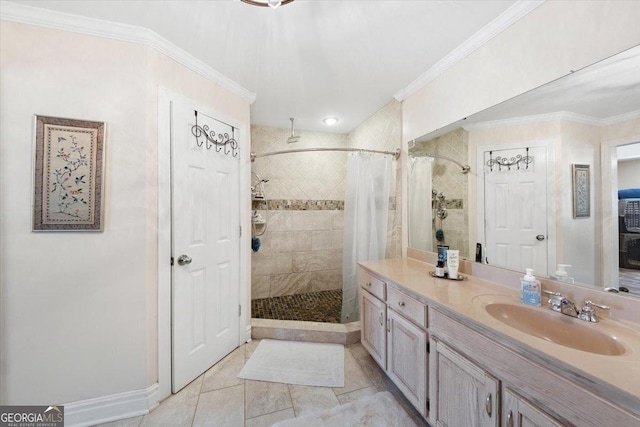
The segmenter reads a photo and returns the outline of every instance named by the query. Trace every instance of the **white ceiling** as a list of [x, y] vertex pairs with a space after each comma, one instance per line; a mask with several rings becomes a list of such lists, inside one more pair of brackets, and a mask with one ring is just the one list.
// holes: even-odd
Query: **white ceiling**
[[[347, 1], [297, 0], [276, 10], [247, 5], [237, 0], [197, 1], [86, 1], [26, 0], [18, 3], [32, 6], [148, 28], [204, 62], [258, 96], [250, 111], [252, 124], [289, 128], [289, 117], [296, 118], [296, 128], [309, 130], [348, 133], [391, 100], [394, 94], [405, 87], [512, 5], [514, 1], [431, 1], [405, 0]], [[329, 129], [321, 123], [322, 117], [337, 116], [342, 121]]]

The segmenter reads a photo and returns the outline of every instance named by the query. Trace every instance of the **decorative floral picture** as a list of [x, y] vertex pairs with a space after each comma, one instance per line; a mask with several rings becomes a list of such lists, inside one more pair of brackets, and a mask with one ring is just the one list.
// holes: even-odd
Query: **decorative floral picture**
[[35, 116], [35, 181], [33, 223], [33, 231], [102, 231], [103, 186], [105, 122], [99, 122], [41, 116]]
[[590, 165], [583, 165], [575, 164], [572, 165], [573, 177], [573, 218], [586, 218], [590, 217]]

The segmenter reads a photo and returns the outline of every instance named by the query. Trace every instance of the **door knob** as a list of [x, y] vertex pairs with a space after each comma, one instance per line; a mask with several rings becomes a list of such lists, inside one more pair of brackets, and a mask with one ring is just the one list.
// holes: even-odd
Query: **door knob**
[[540, 234], [536, 236], [536, 238], [538, 241], [542, 241], [545, 240], [545, 236], [541, 234]]
[[187, 255], [182, 255], [180, 256], [179, 256], [177, 261], [179, 265], [186, 265], [191, 263], [192, 261], [192, 259]]

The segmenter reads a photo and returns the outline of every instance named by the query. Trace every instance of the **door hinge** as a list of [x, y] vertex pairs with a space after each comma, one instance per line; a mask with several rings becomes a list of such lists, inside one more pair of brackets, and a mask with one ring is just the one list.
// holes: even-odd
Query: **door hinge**
[[428, 353], [430, 353], [430, 342], [427, 342], [426, 347], [427, 354]]
[[239, 226], [239, 237], [242, 237], [242, 226]]
[[430, 401], [428, 398], [426, 401], [426, 407], [428, 413], [430, 410]]
[[239, 305], [239, 317], [241, 317], [241, 305]]
[[171, 257], [170, 261], [170, 265], [173, 266], [174, 264], [174, 257]]

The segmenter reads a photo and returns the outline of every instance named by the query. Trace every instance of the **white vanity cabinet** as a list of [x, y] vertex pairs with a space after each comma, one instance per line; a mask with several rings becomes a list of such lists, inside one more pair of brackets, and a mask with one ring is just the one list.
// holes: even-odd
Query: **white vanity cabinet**
[[386, 342], [386, 332], [387, 315], [386, 304], [367, 292], [361, 292], [361, 343], [383, 370], [386, 370], [387, 365]]
[[393, 287], [388, 285], [378, 277], [360, 268], [359, 279], [361, 291], [361, 343], [369, 352], [372, 357], [386, 373], [404, 395], [425, 418], [427, 417], [428, 362], [427, 346], [428, 346], [426, 305]]
[[427, 417], [427, 381], [428, 377], [427, 348], [427, 333], [393, 310], [388, 310], [388, 329], [387, 338], [388, 342], [387, 357], [387, 374], [405, 396], [423, 416]]
[[[438, 310], [430, 310], [430, 335], [432, 351], [430, 358], [430, 380], [429, 389], [431, 401], [430, 421], [437, 426], [460, 427], [477, 426], [532, 427], [584, 426], [640, 426], [640, 420], [616, 405], [595, 395], [588, 389], [575, 383], [565, 376], [550, 370], [543, 364], [532, 361], [529, 355], [521, 355], [467, 326], [466, 321], [456, 319]], [[526, 394], [527, 400], [520, 396]]]
[[494, 427], [499, 426], [499, 381], [484, 370], [441, 342], [434, 340], [432, 345], [434, 350], [432, 354], [432, 367], [431, 378], [433, 383], [432, 390], [437, 398], [437, 403], [431, 414], [431, 419], [436, 426], [465, 427], [465, 426]]
[[433, 364], [432, 375], [435, 384], [437, 399], [437, 407], [431, 415], [436, 426], [450, 426], [511, 427], [561, 427], [562, 424], [554, 420], [540, 409], [524, 399], [508, 388], [503, 388], [500, 381], [482, 368], [441, 342], [434, 340]]
[[[434, 427], [548, 427], [573, 426], [602, 427], [607, 426], [640, 427], [640, 413], [637, 396], [626, 393], [612, 384], [597, 381], [584, 369], [572, 368], [568, 362], [539, 347], [528, 344], [496, 328], [477, 312], [472, 302], [478, 295], [491, 295], [495, 288], [470, 278], [468, 282], [435, 281], [422, 275], [428, 267], [417, 262], [405, 259], [366, 262], [359, 272], [362, 309], [362, 343], [407, 398]], [[603, 364], [615, 363], [615, 357], [601, 356]], [[630, 364], [629, 377], [637, 376], [636, 366]], [[626, 375], [618, 369], [615, 375]], [[599, 362], [592, 355], [592, 362]]]
[[562, 425], [554, 420], [538, 408], [524, 399], [508, 388], [503, 391], [502, 398], [502, 418], [504, 427], [562, 427]]

